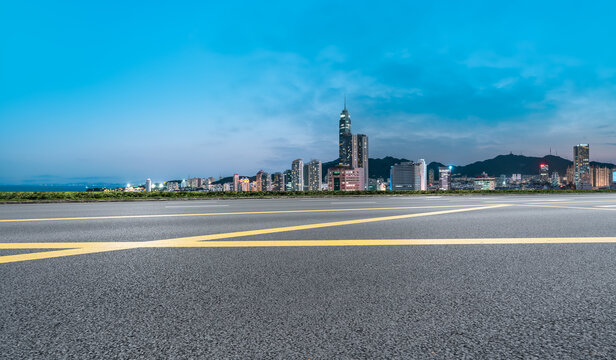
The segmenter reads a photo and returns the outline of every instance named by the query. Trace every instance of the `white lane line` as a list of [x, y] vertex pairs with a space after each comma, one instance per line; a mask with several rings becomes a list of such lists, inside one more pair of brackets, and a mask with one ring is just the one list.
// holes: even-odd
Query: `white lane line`
[[185, 205], [169, 206], [165, 206], [165, 208], [194, 208], [213, 207], [226, 207], [230, 205], [224, 205], [220, 204], [222, 205]]
[[596, 207], [605, 208], [612, 208], [616, 207], [616, 205], [600, 205]]

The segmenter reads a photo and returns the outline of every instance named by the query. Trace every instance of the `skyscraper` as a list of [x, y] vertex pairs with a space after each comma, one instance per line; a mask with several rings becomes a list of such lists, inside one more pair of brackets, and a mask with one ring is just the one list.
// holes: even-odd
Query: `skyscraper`
[[416, 168], [415, 175], [415, 189], [417, 190], [426, 191], [427, 189], [427, 169], [426, 164], [424, 159], [420, 159], [417, 163], [415, 163]]
[[317, 160], [311, 160], [307, 165], [308, 174], [307, 179], [307, 183], [308, 185], [307, 190], [312, 191], [320, 191], [322, 183], [322, 165], [321, 161]]
[[368, 136], [363, 134], [353, 135], [351, 131], [351, 120], [349, 112], [346, 107], [346, 100], [345, 98], [344, 108], [340, 115], [339, 126], [339, 156], [340, 160], [338, 165], [351, 167], [351, 169], [358, 168], [363, 168], [363, 178], [362, 182], [364, 187], [362, 190], [367, 189], [369, 183], [368, 179], [369, 175], [368, 163], [369, 159]]
[[353, 142], [356, 147], [357, 159], [355, 167], [364, 168], [364, 184], [366, 190], [368, 188], [369, 180], [368, 182], [369, 174], [369, 159], [368, 140], [368, 136], [363, 134], [357, 134], [356, 137], [356, 141]]
[[292, 190], [295, 191], [303, 191], [304, 183], [304, 173], [303, 175], [304, 168], [303, 159], [297, 159], [292, 162], [291, 172], [291, 176]]
[[350, 115], [346, 107], [346, 100], [345, 98], [344, 108], [340, 115], [339, 126], [339, 156], [340, 160], [339, 165], [343, 165], [352, 166], [353, 140], [351, 129], [351, 120]]
[[147, 178], [145, 184], [145, 190], [146, 192], [150, 192], [152, 190], [152, 186], [151, 179], [149, 178]]
[[579, 144], [573, 147], [574, 161], [574, 182], [577, 189], [588, 189], [592, 187], [590, 176], [589, 148], [589, 144]]

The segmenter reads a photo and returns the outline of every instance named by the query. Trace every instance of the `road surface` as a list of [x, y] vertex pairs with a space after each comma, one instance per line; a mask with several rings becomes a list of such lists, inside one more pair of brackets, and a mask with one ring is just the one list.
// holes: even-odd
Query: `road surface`
[[224, 200], [216, 201], [166, 201], [0, 205], [0, 358], [235, 358], [239, 359], [488, 358], [616, 358], [616, 194], [564, 194], [544, 195], [371, 197]]

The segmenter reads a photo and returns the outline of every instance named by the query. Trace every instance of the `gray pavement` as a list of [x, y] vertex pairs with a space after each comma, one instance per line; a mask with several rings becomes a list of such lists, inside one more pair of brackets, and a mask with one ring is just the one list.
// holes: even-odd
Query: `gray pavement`
[[[254, 358], [258, 359], [489, 358], [615, 358], [616, 350], [616, 243], [383, 246], [319, 246], [142, 248], [0, 263], [0, 358]], [[323, 223], [334, 223], [326, 227], [242, 236], [221, 241], [400, 239], [462, 239], [616, 237], [616, 196], [611, 194], [565, 194], [527, 196], [381, 197], [62, 204], [0, 205], [0, 219], [82, 218], [47, 221], [0, 222], [0, 243], [79, 242], [118, 242], [145, 241]], [[352, 224], [338, 224], [344, 221], [495, 206], [502, 204], [507, 206]], [[1, 248], [0, 255], [33, 254], [43, 250]], [[88, 217], [171, 215], [177, 216], [82, 219]], [[247, 214], [211, 215], [211, 213], [251, 212]], [[306, 210], [341, 210], [300, 212]]]

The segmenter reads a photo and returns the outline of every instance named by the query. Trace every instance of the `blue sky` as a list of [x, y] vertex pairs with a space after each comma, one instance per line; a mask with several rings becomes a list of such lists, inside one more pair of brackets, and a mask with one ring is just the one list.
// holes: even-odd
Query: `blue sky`
[[97, 181], [134, 181], [149, 177], [156, 181], [189, 176], [212, 176], [286, 170], [294, 158], [330, 160], [337, 158], [337, 120], [346, 93], [355, 132], [369, 134], [371, 157], [393, 156], [461, 164], [509, 153], [540, 156], [552, 151], [570, 159], [574, 143], [590, 143], [592, 160], [616, 162], [616, 33], [615, 2], [533, 1], [478, 1], [370, 2], [230, 2], [129, 2], [14, 2], [0, 3], [0, 183]]

